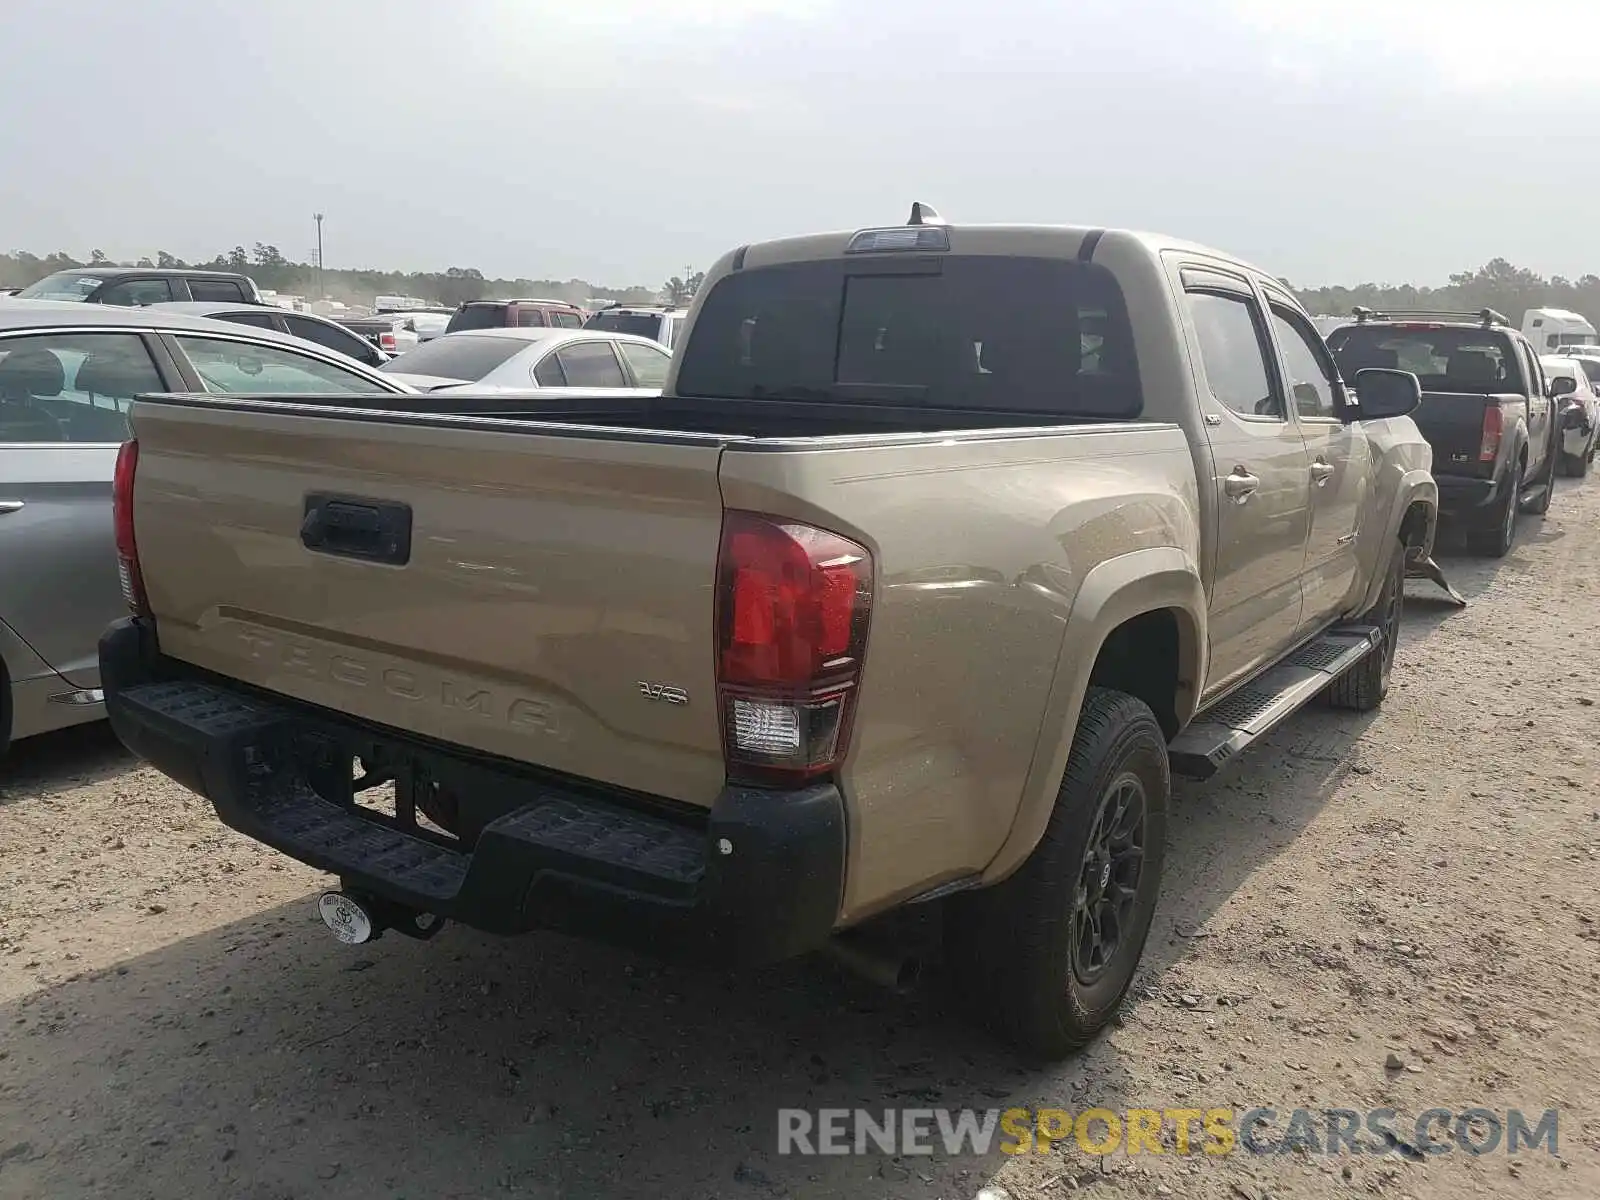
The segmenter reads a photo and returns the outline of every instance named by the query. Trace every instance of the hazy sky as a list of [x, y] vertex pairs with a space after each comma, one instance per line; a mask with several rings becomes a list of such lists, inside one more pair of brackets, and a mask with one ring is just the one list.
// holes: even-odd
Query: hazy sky
[[0, 242], [7, 248], [201, 257], [261, 239], [302, 260], [314, 243], [313, 210], [324, 210], [328, 265], [426, 269], [473, 265], [488, 274], [651, 284], [742, 242], [782, 234], [902, 221], [912, 199], [928, 200], [953, 222], [1024, 221], [1125, 225], [1166, 231], [1237, 252], [1296, 282], [1436, 282], [1499, 254], [1548, 274], [1600, 273], [1600, 73], [1589, 50], [1563, 49], [1561, 30], [1594, 24], [1577, 0], [1524, 7], [1464, 0], [788, 0], [0, 0]]

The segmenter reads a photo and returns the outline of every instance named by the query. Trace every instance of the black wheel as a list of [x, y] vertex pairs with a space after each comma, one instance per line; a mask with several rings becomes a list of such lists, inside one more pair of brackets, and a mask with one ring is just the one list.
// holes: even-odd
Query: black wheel
[[1360, 712], [1373, 711], [1381, 705], [1388, 691], [1397, 649], [1404, 604], [1405, 544], [1397, 540], [1391, 554], [1382, 591], [1373, 607], [1358, 618], [1358, 622], [1379, 627], [1383, 635], [1382, 648], [1368, 655], [1328, 686], [1327, 698], [1331, 707]]
[[1575, 455], [1562, 454], [1561, 458], [1562, 474], [1567, 477], [1581, 478], [1587, 475], [1593, 452], [1591, 451], [1585, 454]]
[[1512, 476], [1501, 484], [1502, 495], [1492, 511], [1490, 520], [1484, 527], [1468, 531], [1466, 538], [1468, 548], [1472, 553], [1496, 558], [1505, 557], [1514, 542], [1516, 520], [1518, 513], [1516, 480], [1520, 479], [1521, 467], [1519, 463], [1513, 470]]
[[1060, 791], [1043, 837], [1023, 867], [993, 888], [952, 897], [945, 917], [947, 960], [954, 982], [978, 1018], [1025, 1055], [1054, 1061], [1088, 1044], [1114, 1016], [1132, 980], [1153, 918], [1163, 865], [1170, 778], [1165, 737], [1149, 706], [1131, 695], [1102, 688], [1088, 690]]

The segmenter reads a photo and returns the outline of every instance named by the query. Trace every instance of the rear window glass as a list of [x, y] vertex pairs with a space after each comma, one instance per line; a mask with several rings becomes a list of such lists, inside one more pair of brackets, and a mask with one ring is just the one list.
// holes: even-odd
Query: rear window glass
[[692, 337], [684, 343], [677, 386], [679, 394], [740, 399], [844, 400], [958, 409], [1048, 413], [1095, 418], [1132, 418], [1143, 409], [1131, 328], [1121, 290], [1106, 268], [1074, 261], [990, 256], [947, 256], [930, 262], [930, 273], [905, 273], [909, 262], [832, 260], [752, 269], [724, 277], [706, 297]]
[[450, 317], [446, 332], [499, 327], [505, 324], [505, 304], [470, 304], [459, 309]]
[[1400, 369], [1417, 375], [1424, 391], [1488, 394], [1525, 391], [1522, 363], [1508, 336], [1481, 329], [1460, 327], [1405, 329], [1382, 325], [1350, 325], [1334, 331], [1327, 339], [1345, 379], [1352, 379], [1358, 370], [1370, 368]]
[[384, 371], [457, 379], [476, 383], [527, 346], [528, 342], [519, 338], [445, 335], [421, 344], [381, 367]]
[[653, 314], [602, 312], [591, 317], [585, 324], [585, 328], [607, 332], [628, 334], [657, 340], [663, 318]]

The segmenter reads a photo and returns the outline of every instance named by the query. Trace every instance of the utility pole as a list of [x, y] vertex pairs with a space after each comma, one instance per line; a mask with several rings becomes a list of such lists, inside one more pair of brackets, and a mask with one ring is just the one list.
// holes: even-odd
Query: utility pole
[[316, 259], [317, 299], [322, 300], [326, 296], [323, 277], [323, 249], [322, 228], [324, 217], [323, 212], [315, 212], [314, 217], [317, 232]]

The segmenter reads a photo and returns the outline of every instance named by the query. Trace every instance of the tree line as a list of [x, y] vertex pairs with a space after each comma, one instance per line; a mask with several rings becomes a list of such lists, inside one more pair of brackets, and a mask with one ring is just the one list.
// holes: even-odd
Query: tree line
[[[361, 269], [325, 269], [320, 272], [320, 294], [352, 304], [370, 305], [374, 296], [383, 294], [419, 297], [448, 306], [483, 298], [524, 296], [560, 299], [578, 303], [594, 298], [631, 303], [651, 303], [662, 297], [676, 301], [691, 296], [700, 279], [694, 271], [670, 280], [659, 290], [644, 286], [608, 287], [577, 278], [566, 280], [487, 277], [477, 268], [451, 267], [441, 272], [408, 272]], [[315, 264], [288, 260], [274, 245], [258, 242], [249, 250], [240, 244], [208, 260], [188, 262], [164, 250], [133, 260], [115, 262], [97, 248], [83, 261], [63, 251], [41, 256], [23, 250], [0, 255], [0, 287], [21, 288], [56, 271], [80, 267], [107, 266], [190, 268], [238, 272], [250, 276], [263, 289], [315, 299], [319, 294], [319, 273]]]
[[[1600, 328], [1600, 276], [1548, 277], [1496, 257], [1475, 270], [1453, 274], [1446, 285], [1438, 287], [1368, 283], [1352, 286], [1336, 285], [1294, 289], [1312, 314], [1348, 315], [1353, 306], [1387, 309], [1497, 310], [1518, 325], [1526, 308], [1547, 307], [1575, 310]], [[371, 270], [323, 270], [322, 293], [352, 304], [366, 304], [377, 294], [398, 294], [421, 297], [450, 306], [469, 300], [500, 296], [539, 296], [581, 302], [592, 297], [629, 303], [688, 303], [703, 282], [703, 273], [687, 267], [655, 290], [644, 286], [610, 287], [579, 280], [489, 278], [476, 268], [451, 267], [442, 272], [406, 272]], [[62, 250], [42, 257], [22, 250], [0, 256], [0, 287], [23, 287], [57, 270], [98, 265], [182, 267], [235, 271], [250, 275], [265, 290], [316, 297], [319, 272], [314, 264], [289, 261], [273, 245], [257, 242], [248, 250], [241, 244], [207, 261], [187, 262], [162, 249], [151, 257], [115, 264], [97, 248], [82, 262]]]
[[1503, 258], [1495, 258], [1476, 270], [1451, 274], [1448, 284], [1441, 287], [1383, 285], [1371, 283], [1351, 287], [1333, 286], [1294, 290], [1312, 314], [1347, 316], [1354, 305], [1380, 310], [1427, 309], [1474, 312], [1488, 307], [1520, 326], [1524, 312], [1531, 308], [1557, 308], [1576, 311], [1600, 329], [1600, 276], [1590, 273], [1571, 279], [1561, 276], [1545, 277], [1529, 269], [1518, 267]]

